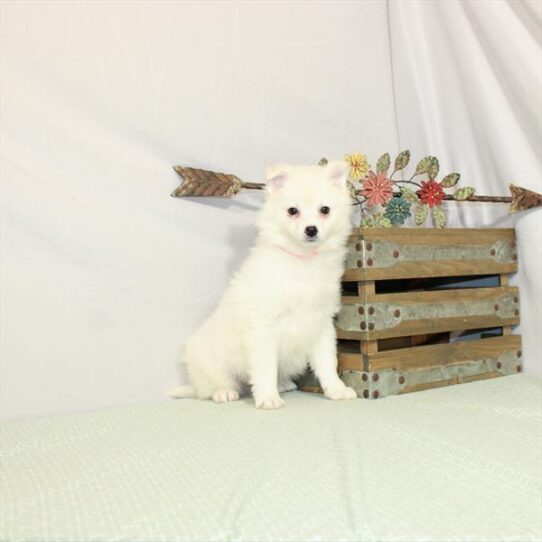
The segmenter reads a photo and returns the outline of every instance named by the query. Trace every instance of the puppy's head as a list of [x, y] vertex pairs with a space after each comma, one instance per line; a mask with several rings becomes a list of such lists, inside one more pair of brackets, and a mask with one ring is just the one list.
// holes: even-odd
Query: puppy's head
[[274, 166], [267, 171], [267, 199], [260, 216], [259, 225], [260, 231], [272, 242], [281, 246], [286, 245], [309, 250], [326, 247], [343, 243], [350, 230], [350, 220], [352, 209], [350, 197], [346, 185], [349, 168], [345, 162], [333, 162], [323, 166], [292, 166], [284, 165]]

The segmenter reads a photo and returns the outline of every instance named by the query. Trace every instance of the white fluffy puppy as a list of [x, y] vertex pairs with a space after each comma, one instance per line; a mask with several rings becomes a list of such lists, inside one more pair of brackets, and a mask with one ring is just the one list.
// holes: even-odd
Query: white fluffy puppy
[[285, 404], [278, 393], [295, 389], [293, 378], [302, 373], [309, 363], [318, 378], [326, 396], [335, 400], [356, 398], [356, 392], [340, 380], [337, 374], [336, 338], [332, 319], [340, 307], [340, 280], [343, 270], [346, 240], [351, 228], [351, 202], [346, 186], [348, 167], [343, 161], [322, 166], [275, 166], [268, 171], [266, 200], [257, 219], [258, 234], [256, 243], [247, 259], [232, 279], [215, 311], [187, 342], [184, 356], [189, 384], [175, 389], [171, 394], [177, 397], [211, 398], [216, 402], [235, 401], [247, 384], [251, 386], [256, 408], [278, 409]]

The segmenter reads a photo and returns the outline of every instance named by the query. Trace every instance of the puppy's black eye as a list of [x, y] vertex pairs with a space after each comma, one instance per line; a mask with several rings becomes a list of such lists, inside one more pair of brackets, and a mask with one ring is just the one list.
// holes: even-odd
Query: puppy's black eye
[[321, 206], [320, 212], [325, 215], [329, 214], [330, 210], [331, 209], [327, 206], [323, 206], [322, 208]]
[[287, 209], [288, 213], [288, 214], [293, 216], [298, 214], [299, 212], [299, 210], [298, 209], [294, 207], [291, 207]]

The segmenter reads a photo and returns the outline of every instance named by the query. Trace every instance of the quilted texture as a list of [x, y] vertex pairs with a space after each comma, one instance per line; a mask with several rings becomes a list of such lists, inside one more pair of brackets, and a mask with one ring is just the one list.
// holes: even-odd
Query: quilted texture
[[287, 393], [287, 406], [279, 411], [257, 411], [248, 400], [220, 405], [192, 400], [172, 401], [124, 407], [95, 413], [7, 423], [2, 427], [1, 518], [1, 541], [258, 541], [416, 541], [532, 541], [542, 539], [541, 383], [534, 378], [520, 375], [373, 401], [332, 402], [314, 394]]

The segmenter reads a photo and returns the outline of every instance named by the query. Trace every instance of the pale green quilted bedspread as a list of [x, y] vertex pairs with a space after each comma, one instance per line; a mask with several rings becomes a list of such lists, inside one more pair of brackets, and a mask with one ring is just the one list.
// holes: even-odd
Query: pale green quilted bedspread
[[293, 541], [386, 541], [451, 541], [542, 540], [542, 420], [541, 381], [520, 375], [373, 401], [332, 402], [316, 395], [297, 393], [286, 394], [287, 407], [279, 411], [258, 411], [249, 400], [224, 405], [187, 400], [131, 406], [93, 413], [3, 424], [2, 432], [1, 541]]

